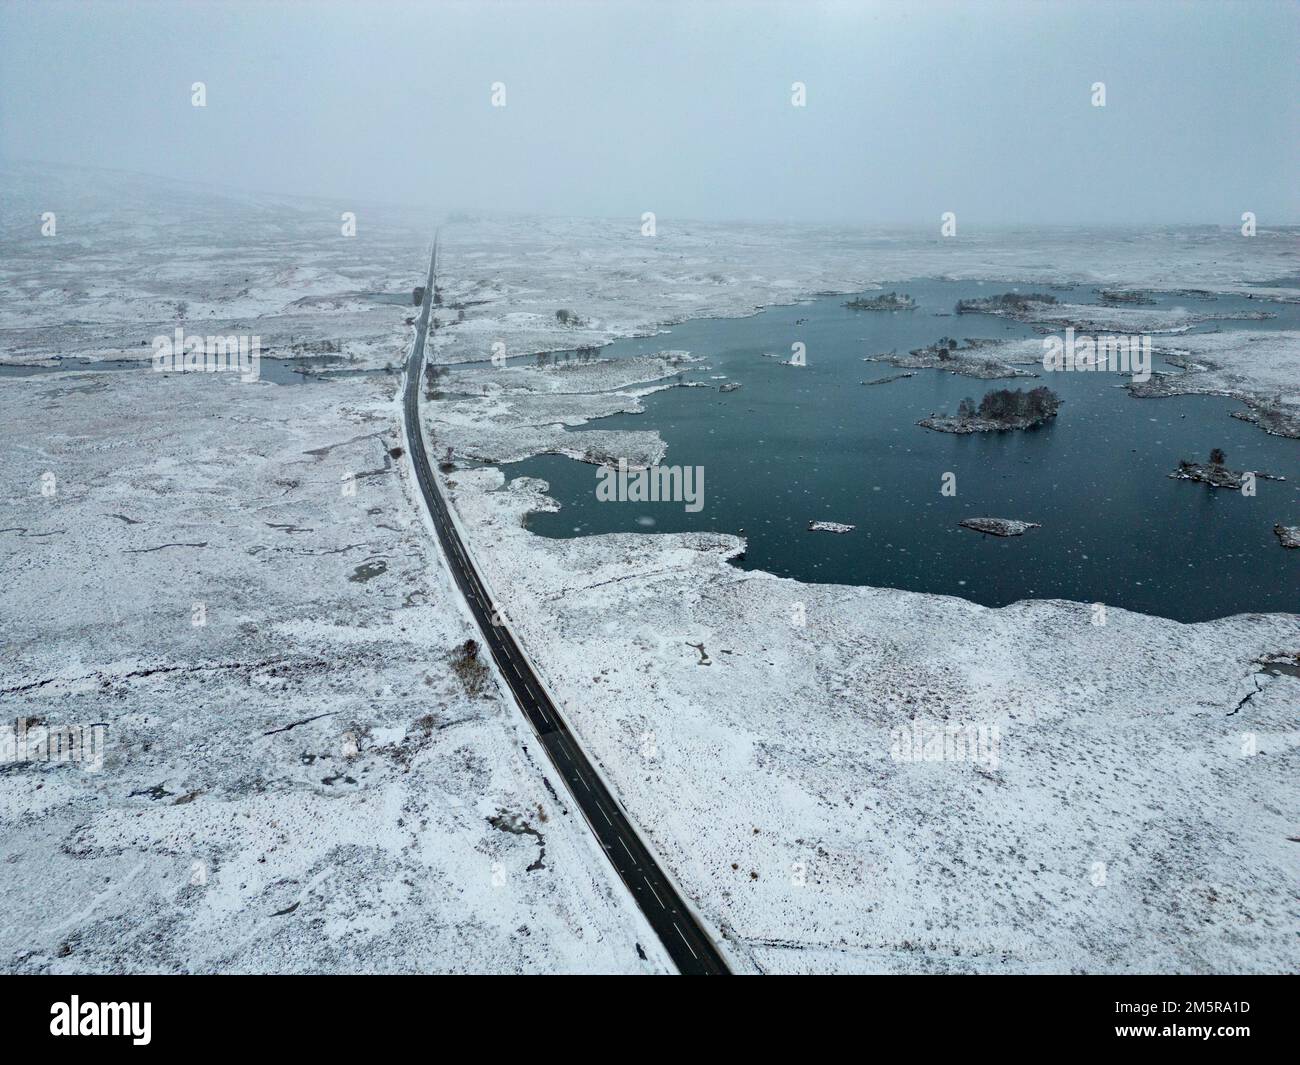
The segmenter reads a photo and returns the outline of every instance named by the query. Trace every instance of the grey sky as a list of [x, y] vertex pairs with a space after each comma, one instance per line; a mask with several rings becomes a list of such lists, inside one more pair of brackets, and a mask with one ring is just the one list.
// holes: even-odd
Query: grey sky
[[[965, 224], [1210, 222], [1235, 225], [1247, 209], [1264, 225], [1300, 222], [1300, 6], [1290, 0], [1258, 2], [912, 3], [790, 4], [539, 3], [507, 4], [3, 3], [0, 7], [0, 154], [7, 158], [72, 162], [229, 184], [240, 189], [453, 207], [520, 209], [562, 214], [637, 215], [933, 224], [949, 209]], [[207, 108], [190, 106], [193, 81], [207, 83]], [[790, 106], [793, 81], [807, 83], [807, 108]], [[490, 85], [506, 85], [507, 107], [490, 106]], [[1107, 107], [1091, 106], [1094, 81], [1105, 82]]]

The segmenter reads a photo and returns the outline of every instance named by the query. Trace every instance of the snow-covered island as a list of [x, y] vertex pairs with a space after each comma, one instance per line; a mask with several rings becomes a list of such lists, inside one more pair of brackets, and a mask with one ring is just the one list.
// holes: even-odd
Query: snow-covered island
[[1169, 474], [1170, 478], [1202, 482], [1214, 488], [1226, 488], [1239, 491], [1252, 480], [1262, 480], [1285, 481], [1284, 477], [1260, 471], [1241, 471], [1228, 469], [1225, 465], [1226, 457], [1220, 449], [1213, 449], [1208, 463], [1197, 463], [1186, 459], [1180, 460], [1178, 468]]
[[1034, 428], [1055, 417], [1061, 401], [1050, 389], [1041, 386], [1028, 392], [1021, 390], [994, 390], [985, 395], [977, 408], [971, 398], [961, 400], [956, 416], [932, 415], [919, 421], [918, 425], [937, 431], [961, 434], [981, 432], [1000, 432]]
[[930, 345], [909, 351], [907, 355], [899, 355], [895, 352], [866, 357], [863, 361], [880, 362], [905, 369], [939, 369], [958, 375], [987, 380], [994, 379], [1038, 376], [1033, 372], [1001, 361], [989, 354], [989, 349], [997, 347], [998, 341], [973, 338], [967, 338], [961, 346], [954, 338], [944, 337]]
[[983, 533], [1002, 537], [1019, 536], [1031, 529], [1041, 528], [1040, 524], [1020, 520], [983, 517], [976, 517], [959, 520], [958, 525], [971, 530]]
[[853, 524], [847, 524], [830, 521], [810, 521], [808, 524], [809, 531], [823, 531], [840, 534], [851, 532], [857, 527]]
[[916, 302], [911, 296], [892, 291], [873, 297], [858, 296], [843, 303], [845, 307], [852, 310], [871, 311], [913, 310], [916, 306]]
[[1247, 408], [1233, 412], [1233, 417], [1253, 423], [1268, 434], [1300, 440], [1300, 400], [1295, 383], [1300, 380], [1300, 331], [1278, 330], [1243, 335], [1236, 331], [1189, 334], [1156, 349], [1156, 353], [1184, 372], [1154, 374], [1145, 382], [1131, 381], [1126, 387], [1138, 398], [1161, 398], [1184, 395], [1226, 395], [1240, 400]]
[[1148, 292], [1137, 290], [1132, 291], [1112, 289], [1103, 289], [1097, 294], [1102, 303], [1135, 306], [1154, 306], [1157, 302]]
[[956, 314], [978, 313], [1025, 317], [1030, 316], [1037, 308], [1057, 304], [1056, 296], [1045, 293], [1027, 293], [1009, 292], [993, 296], [960, 300], [954, 308]]
[[916, 376], [914, 372], [905, 372], [886, 376], [881, 378], [861, 381], [862, 385], [879, 385], [891, 383], [900, 380], [911, 378]]
[[1008, 292], [999, 295], [958, 301], [955, 307], [956, 314], [980, 313], [1062, 330], [1072, 326], [1078, 330], [1123, 333], [1183, 333], [1190, 325], [1217, 320], [1266, 320], [1277, 316], [1268, 310], [1227, 312], [1151, 307], [1135, 301], [1107, 301], [1095, 305], [1062, 303], [1052, 294], [1037, 292]]
[[1285, 548], [1300, 548], [1300, 526], [1285, 526], [1279, 523], [1274, 526], [1274, 532], [1281, 544]]

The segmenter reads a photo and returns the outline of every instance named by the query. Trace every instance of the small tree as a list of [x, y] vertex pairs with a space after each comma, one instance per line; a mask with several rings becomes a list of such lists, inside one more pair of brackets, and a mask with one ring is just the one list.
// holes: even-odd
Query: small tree
[[480, 696], [487, 690], [490, 677], [490, 669], [479, 659], [479, 646], [475, 640], [468, 639], [451, 653], [451, 663], [453, 671], [461, 681], [467, 694], [472, 697]]
[[1027, 393], [1018, 389], [1014, 391], [1006, 389], [992, 390], [983, 397], [978, 412], [980, 417], [993, 421], [1008, 422], [1018, 418], [1034, 421], [1041, 421], [1055, 414], [1060, 404], [1060, 398], [1048, 388], [1041, 386]]
[[958, 406], [958, 417], [964, 419], [971, 419], [975, 417], [976, 410], [973, 398], [967, 397], [961, 400]]
[[1044, 386], [1040, 386], [1027, 393], [1027, 416], [1040, 419], [1054, 415], [1059, 408], [1060, 400], [1058, 396], [1048, 388]]
[[1226, 455], [1222, 449], [1215, 447], [1210, 453], [1209, 463], [1216, 467], [1222, 467], [1226, 461]]

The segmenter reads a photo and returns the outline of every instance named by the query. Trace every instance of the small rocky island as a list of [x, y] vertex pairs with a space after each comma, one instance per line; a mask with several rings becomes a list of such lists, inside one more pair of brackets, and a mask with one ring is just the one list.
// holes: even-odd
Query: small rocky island
[[1171, 478], [1203, 482], [1215, 488], [1226, 488], [1239, 491], [1246, 482], [1247, 476], [1252, 474], [1255, 479], [1285, 481], [1284, 477], [1258, 471], [1239, 471], [1226, 468], [1226, 455], [1221, 449], [1216, 448], [1211, 451], [1208, 463], [1196, 463], [1186, 459], [1180, 460], [1178, 469], [1169, 474]]
[[1300, 526], [1284, 526], [1280, 524], [1276, 524], [1273, 531], [1278, 538], [1283, 547], [1293, 549], [1300, 548]]
[[881, 378], [859, 382], [864, 385], [878, 385], [890, 383], [895, 381], [915, 377], [915, 372], [910, 371], [889, 375]]
[[1031, 529], [1041, 528], [1041, 524], [1011, 519], [979, 517], [960, 520], [958, 524], [962, 527], [983, 533], [1002, 537], [1019, 536]]
[[741, 387], [741, 382], [726, 382], [720, 386], [719, 391], [725, 393], [735, 391]]
[[860, 296], [845, 302], [844, 306], [850, 310], [879, 311], [911, 310], [916, 308], [915, 300], [908, 295], [891, 292], [869, 298]]
[[887, 363], [896, 367], [910, 369], [941, 369], [955, 374], [983, 379], [1019, 377], [1036, 377], [1035, 373], [983, 355], [980, 349], [998, 345], [998, 340], [966, 338], [961, 346], [955, 338], [943, 337], [934, 343], [911, 351], [902, 357], [895, 352], [865, 357], [863, 361]]
[[971, 397], [961, 400], [956, 416], [934, 414], [919, 421], [918, 425], [938, 431], [961, 434], [979, 432], [998, 432], [1037, 427], [1055, 416], [1062, 400], [1044, 385], [1028, 391], [1003, 389], [990, 391], [983, 397], [977, 409]]
[[1050, 294], [1040, 293], [1006, 293], [994, 296], [959, 300], [955, 306], [956, 314], [977, 313], [1011, 315], [1024, 314], [1033, 309], [1035, 305], [1049, 305], [1057, 303], [1056, 298]]
[[824, 531], [841, 534], [850, 532], [856, 528], [856, 525], [825, 521], [810, 521], [808, 524], [809, 531]]
[[1117, 306], [1123, 305], [1136, 306], [1154, 306], [1157, 302], [1150, 294], [1144, 291], [1130, 290], [1112, 290], [1099, 291], [1099, 299], [1103, 304]]

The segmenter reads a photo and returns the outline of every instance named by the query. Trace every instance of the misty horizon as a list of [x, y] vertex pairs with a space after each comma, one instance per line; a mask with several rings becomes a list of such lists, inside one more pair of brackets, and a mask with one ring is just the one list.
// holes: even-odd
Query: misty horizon
[[[1234, 225], [1250, 210], [1263, 228], [1300, 222], [1296, 108], [1300, 80], [1290, 47], [1300, 20], [1296, 5], [1267, 2], [1214, 7], [1170, 4], [850, 4], [761, 6], [455, 4], [335, 6], [5, 4], [0, 10], [0, 159], [118, 170], [219, 186], [223, 191], [429, 209], [608, 218], [654, 213], [661, 219], [935, 228], [949, 210], [967, 227]], [[204, 83], [205, 106], [192, 106], [191, 85]], [[795, 83], [804, 85], [804, 106], [791, 105]], [[1095, 106], [1095, 84], [1104, 84], [1104, 106]]]

